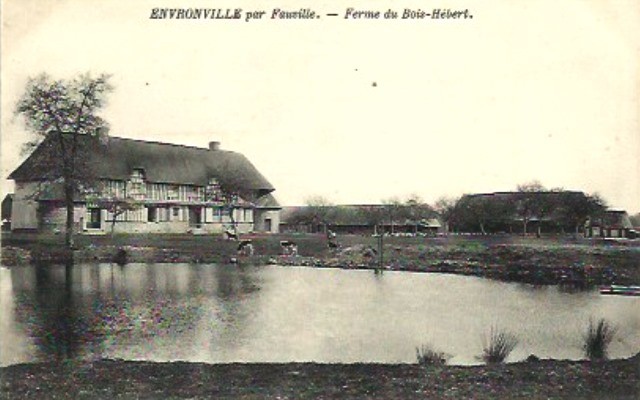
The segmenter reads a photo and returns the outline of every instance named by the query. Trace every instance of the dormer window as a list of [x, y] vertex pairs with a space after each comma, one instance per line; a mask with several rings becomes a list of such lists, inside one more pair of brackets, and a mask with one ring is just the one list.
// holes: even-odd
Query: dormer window
[[135, 168], [132, 172], [130, 176], [129, 183], [129, 195], [136, 199], [141, 199], [145, 197], [146, 191], [146, 185], [144, 184], [145, 178], [144, 174], [144, 170], [140, 168]]
[[207, 185], [205, 192], [206, 200], [209, 201], [221, 201], [222, 197], [222, 192], [220, 184], [216, 178], [210, 178]]

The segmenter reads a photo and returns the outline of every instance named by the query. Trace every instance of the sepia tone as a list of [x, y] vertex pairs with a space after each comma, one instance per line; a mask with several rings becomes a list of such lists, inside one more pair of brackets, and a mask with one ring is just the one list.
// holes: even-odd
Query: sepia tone
[[[2, 173], [2, 259], [0, 269], [0, 390], [7, 398], [471, 398], [635, 398], [640, 392], [640, 54], [640, 6], [634, 1], [416, 1], [240, 1], [8, 0], [2, 2], [0, 142]], [[108, 88], [92, 114], [67, 119], [98, 121], [85, 132], [69, 123], [49, 129], [37, 96], [27, 91], [35, 78], [72, 87], [75, 79], [106, 79]], [[62, 101], [56, 119], [86, 104], [83, 90]], [[66, 161], [67, 143], [87, 143], [79, 160]]]

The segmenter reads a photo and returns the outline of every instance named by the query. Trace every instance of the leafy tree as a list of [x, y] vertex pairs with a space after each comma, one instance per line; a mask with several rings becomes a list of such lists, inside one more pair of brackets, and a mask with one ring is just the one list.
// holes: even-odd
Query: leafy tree
[[25, 149], [33, 151], [44, 139], [51, 138], [50, 144], [53, 151], [49, 159], [43, 160], [47, 165], [49, 173], [48, 180], [60, 180], [63, 188], [66, 217], [65, 246], [70, 249], [73, 245], [74, 198], [93, 184], [90, 159], [92, 152], [97, 150], [101, 142], [97, 140], [80, 140], [81, 135], [96, 138], [107, 133], [107, 122], [97, 115], [99, 110], [104, 106], [106, 96], [112, 89], [107, 75], [100, 75], [94, 78], [86, 74], [71, 80], [55, 80], [43, 73], [35, 78], [29, 79], [24, 92], [17, 104], [16, 113], [24, 118], [29, 129], [35, 134], [35, 138], [27, 143]]
[[482, 234], [487, 234], [489, 224], [496, 225], [504, 222], [510, 218], [513, 214], [512, 202], [507, 199], [491, 194], [483, 195], [467, 195], [462, 197], [457, 203], [453, 213], [453, 217], [460, 226], [467, 229], [474, 229], [479, 228]]
[[486, 234], [485, 226], [487, 219], [487, 215], [483, 210], [484, 202], [487, 200], [482, 196], [465, 195], [457, 205], [454, 211], [456, 221], [457, 221], [464, 231], [470, 229], [475, 230], [478, 226], [483, 234]]
[[640, 227], [640, 212], [630, 216], [630, 221], [633, 227]]
[[589, 218], [595, 219], [600, 217], [606, 209], [606, 202], [599, 194], [587, 195], [581, 192], [564, 191], [559, 194], [558, 206], [559, 218], [565, 223], [574, 226], [575, 230], [575, 237], [579, 235], [580, 228], [584, 226], [586, 222]]

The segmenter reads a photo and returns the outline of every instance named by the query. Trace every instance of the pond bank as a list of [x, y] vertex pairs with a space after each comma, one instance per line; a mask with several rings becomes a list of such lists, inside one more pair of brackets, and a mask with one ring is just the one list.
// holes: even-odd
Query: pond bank
[[409, 364], [326, 364], [304, 363], [270, 364], [211, 364], [176, 362], [162, 363], [104, 360], [78, 365], [60, 365], [52, 363], [23, 364], [0, 368], [2, 378], [1, 397], [9, 399], [44, 398], [248, 398], [465, 398], [487, 399], [544, 398], [636, 399], [640, 393], [640, 354], [628, 359], [599, 362], [544, 360], [489, 366], [457, 367], [425, 367]]
[[[609, 284], [640, 285], [640, 242], [631, 242], [625, 245], [585, 241], [573, 241], [550, 239], [521, 239], [510, 237], [493, 238], [390, 238], [385, 241], [382, 263], [385, 270], [450, 273], [477, 276], [507, 281], [545, 285], [550, 284], [566, 284], [578, 286], [589, 286]], [[219, 238], [183, 235], [151, 237], [134, 235], [110, 237], [78, 237], [76, 250], [70, 253], [61, 248], [60, 238], [16, 237], [3, 238], [2, 265], [11, 266], [33, 263], [52, 263], [63, 264], [72, 258], [77, 262], [85, 263], [90, 262], [108, 263], [121, 261], [147, 263], [221, 263], [297, 265], [332, 268], [373, 269], [380, 267], [380, 257], [375, 238], [356, 236], [340, 236], [340, 249], [328, 249], [324, 237], [317, 235], [292, 236], [277, 235], [249, 236], [254, 246], [254, 256], [237, 256], [237, 243]], [[295, 256], [281, 256], [280, 239], [298, 243], [299, 254]]]

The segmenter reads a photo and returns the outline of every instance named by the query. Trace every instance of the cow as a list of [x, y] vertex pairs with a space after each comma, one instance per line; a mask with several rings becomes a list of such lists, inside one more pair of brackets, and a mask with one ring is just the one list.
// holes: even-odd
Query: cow
[[253, 245], [251, 240], [241, 240], [238, 245], [237, 250], [238, 257], [239, 256], [253, 256], [254, 252], [254, 250]]
[[291, 241], [280, 241], [281, 251], [282, 255], [289, 256], [297, 256], [298, 254], [298, 248], [297, 244]]
[[228, 240], [235, 240], [235, 241], [239, 240], [239, 238], [237, 232], [230, 230], [226, 230], [225, 233], [225, 238]]

